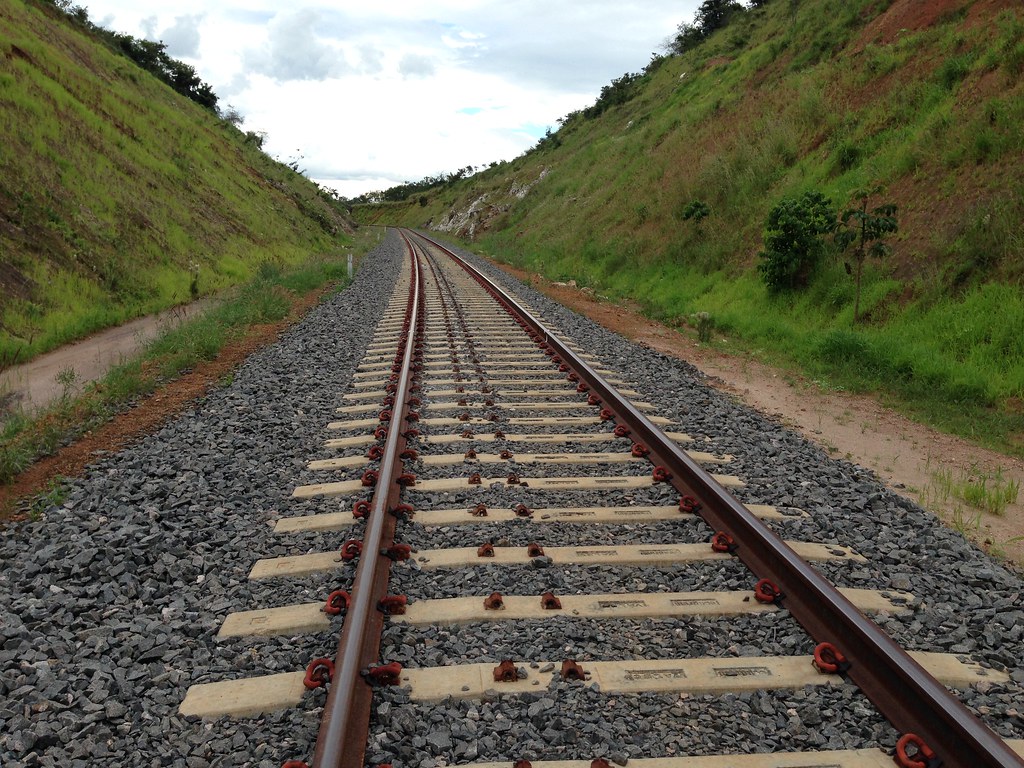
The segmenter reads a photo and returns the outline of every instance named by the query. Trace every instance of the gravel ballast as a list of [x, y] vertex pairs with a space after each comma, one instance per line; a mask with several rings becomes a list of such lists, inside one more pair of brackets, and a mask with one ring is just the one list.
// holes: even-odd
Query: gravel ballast
[[[309, 460], [362, 452], [324, 450], [325, 426], [335, 414], [395, 285], [403, 251], [400, 239], [391, 231], [346, 290], [325, 301], [273, 345], [250, 358], [228, 386], [211, 394], [158, 433], [94, 464], [86, 478], [69, 482], [66, 500], [36, 521], [11, 525], [0, 534], [0, 766], [278, 766], [289, 757], [308, 759], [321, 714], [324, 692], [309, 693], [299, 709], [231, 723], [182, 717], [176, 711], [191, 684], [301, 669], [315, 656], [334, 654], [335, 634], [216, 641], [219, 625], [231, 611], [322, 600], [327, 591], [349, 586], [351, 569], [330, 578], [247, 580], [256, 559], [329, 550], [361, 530], [282, 536], [271, 531], [278, 517], [349, 508], [352, 499], [291, 500], [292, 488], [326, 479], [305, 466]], [[951, 652], [1013, 674], [1009, 685], [983, 685], [965, 693], [962, 699], [1002, 736], [1024, 738], [1024, 675], [1017, 665], [1024, 627], [1021, 579], [857, 466], [836, 460], [784, 427], [709, 388], [690, 365], [637, 346], [562, 307], [463, 251], [457, 251], [512, 290], [624, 378], [696, 442], [687, 447], [736, 457], [711, 471], [740, 475], [748, 485], [734, 492], [744, 502], [799, 507], [810, 514], [769, 523], [786, 538], [849, 545], [868, 562], [825, 562], [816, 567], [841, 586], [913, 592], [910, 615], [879, 616], [881, 625], [908, 649]], [[848, 686], [716, 696], [610, 696], [582, 683], [557, 682], [539, 693], [429, 705], [413, 703], [401, 688], [383, 689], [376, 699], [367, 761], [426, 767], [483, 760], [652, 757], [677, 754], [892, 746], [896, 735], [861, 695]], [[806, 654], [814, 646], [786, 612], [740, 618], [598, 622], [565, 616], [515, 627], [490, 622], [449, 627], [387, 626], [384, 658], [415, 666], [515, 658], [546, 660]], [[438, 571], [397, 564], [393, 589], [415, 600], [499, 591], [514, 594], [746, 589], [752, 577], [736, 562], [665, 567], [556, 566], [538, 559], [525, 566]], [[593, 527], [521, 521], [433, 528], [402, 522], [399, 539], [420, 550], [483, 543], [522, 545], [705, 542], [710, 532], [699, 520], [683, 518], [654, 524]], [[480, 502], [502, 509], [524, 499], [532, 507], [618, 504], [604, 493], [532, 493], [527, 489], [491, 488], [415, 499], [422, 508], [468, 507]], [[568, 446], [515, 444], [515, 453], [628, 450], [628, 443]], [[672, 504], [676, 498], [665, 486], [629, 492], [633, 504]], [[585, 467], [533, 465], [516, 468], [522, 476], [583, 475]], [[416, 468], [430, 478], [466, 474], [461, 466]], [[601, 475], [644, 474], [637, 465], [608, 464]], [[466, 445], [419, 446], [423, 452], [462, 453]], [[475, 467], [487, 477], [504, 477], [508, 466]], [[358, 477], [351, 469], [329, 479]]]

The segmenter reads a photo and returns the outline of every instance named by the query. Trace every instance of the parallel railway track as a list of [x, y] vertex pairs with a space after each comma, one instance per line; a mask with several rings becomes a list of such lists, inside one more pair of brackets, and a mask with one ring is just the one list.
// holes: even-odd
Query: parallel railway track
[[[945, 654], [907, 654], [861, 612], [902, 612], [909, 597], [898, 593], [835, 588], [808, 560], [839, 569], [862, 558], [839, 544], [789, 539], [786, 523], [808, 513], [783, 506], [741, 503], [728, 489], [742, 489], [743, 480], [728, 473], [729, 456], [707, 452], [630, 388], [629, 373], [585, 351], [459, 257], [421, 236], [407, 233], [408, 267], [339, 408], [324, 447], [334, 454], [307, 465], [325, 479], [295, 488], [295, 499], [335, 499], [336, 509], [278, 521], [277, 532], [338, 531], [338, 550], [259, 560], [250, 575], [256, 579], [323, 573], [325, 584], [352, 582], [347, 591], [333, 593], [327, 604], [345, 613], [336, 652], [301, 669], [265, 678], [199, 684], [188, 691], [182, 714], [249, 716], [300, 703], [306, 689], [329, 681], [322, 726], [309, 764], [357, 768], [377, 753], [397, 710], [412, 712], [432, 701], [529, 700], [521, 707], [525, 718], [541, 692], [586, 689], [604, 696], [728, 696], [730, 692], [853, 683], [900, 734], [896, 757], [906, 766], [1024, 766], [1018, 744], [1002, 741], [945, 688], [1000, 683], [1006, 674]], [[742, 617], [740, 633], [786, 611], [808, 635], [794, 656], [718, 649], [711, 656], [694, 656], [680, 643], [644, 659], [642, 646], [629, 657], [584, 658], [564, 653], [559, 657], [510, 656], [455, 664], [416, 659], [407, 648], [424, 649], [417, 627], [503, 627], [519, 621], [532, 639], [509, 644], [517, 652], [558, 650], [565, 621], [592, 627], [595, 635], [614, 633], [616, 623], [655, 619], [667, 637], [688, 632], [696, 617]], [[262, 608], [225, 617], [222, 636], [322, 631], [333, 624], [320, 603]], [[746, 583], [743, 589], [628, 589], [630, 568], [647, 575], [696, 568], [696, 581]], [[774, 755], [779, 766], [893, 764], [882, 750]], [[492, 589], [501, 568], [519, 574], [526, 590]], [[680, 765], [747, 765], [743, 756]], [[458, 762], [477, 763], [494, 755], [463, 750]], [[513, 760], [528, 757], [506, 742], [497, 751]], [[505, 651], [498, 647], [468, 654], [480, 659]], [[757, 636], [740, 639], [740, 648], [757, 647]], [[531, 760], [547, 757], [536, 745], [529, 746]], [[424, 723], [420, 740], [435, 733], [443, 733]]]

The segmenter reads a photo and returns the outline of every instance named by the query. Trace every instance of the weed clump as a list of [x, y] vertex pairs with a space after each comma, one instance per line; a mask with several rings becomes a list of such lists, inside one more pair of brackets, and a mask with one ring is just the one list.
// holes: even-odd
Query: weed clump
[[696, 327], [699, 341], [703, 344], [707, 344], [711, 342], [712, 334], [714, 323], [712, 316], [707, 312], [702, 311], [696, 313], [692, 316], [691, 320]]

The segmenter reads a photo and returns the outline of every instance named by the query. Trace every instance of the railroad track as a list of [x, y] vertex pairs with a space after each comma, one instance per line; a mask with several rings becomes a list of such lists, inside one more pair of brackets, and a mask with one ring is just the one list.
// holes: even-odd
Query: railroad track
[[[550, 760], [568, 756], [642, 766], [878, 766], [896, 763], [906, 766], [1023, 766], [1020, 743], [1002, 741], [948, 690], [1005, 684], [1009, 675], [952, 653], [906, 653], [864, 614], [899, 617], [920, 608], [920, 597], [894, 590], [836, 589], [822, 573], [839, 582], [865, 558], [842, 543], [801, 539], [809, 513], [786, 504], [753, 503], [770, 489], [751, 488], [729, 468], [734, 459], [686, 433], [631, 387], [630, 372], [577, 343], [463, 260], [421, 236], [406, 232], [407, 268], [327, 432], [325, 455], [306, 465], [318, 480], [294, 488], [296, 504], [317, 503], [316, 514], [285, 516], [275, 526], [280, 537], [313, 531], [337, 536], [336, 548], [258, 560], [249, 575], [256, 581], [323, 574], [324, 601], [261, 607], [224, 616], [220, 637], [291, 635], [341, 628], [338, 645], [306, 669], [192, 686], [180, 713], [204, 718], [260, 716], [284, 707], [324, 706], [319, 738], [303, 755], [316, 768], [386, 763], [423, 766], [441, 754], [451, 763], [577, 766]], [[751, 707], [750, 698], [790, 736], [764, 735], [770, 755], [713, 754], [714, 713], [728, 706]], [[848, 741], [836, 734], [853, 721], [868, 724], [871, 736], [850, 737], [860, 748], [823, 748]], [[811, 714], [791, 704], [803, 696], [826, 706]], [[661, 754], [649, 748], [660, 727], [670, 735]], [[515, 741], [519, 720], [530, 722], [528, 739]], [[611, 720], [590, 717], [603, 708], [616, 714]]]

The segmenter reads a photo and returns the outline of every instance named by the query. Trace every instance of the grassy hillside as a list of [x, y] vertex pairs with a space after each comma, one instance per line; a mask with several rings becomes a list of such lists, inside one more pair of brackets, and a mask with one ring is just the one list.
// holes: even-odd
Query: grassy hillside
[[177, 93], [42, 0], [6, 0], [0, 6], [0, 368], [96, 330], [246, 281], [268, 262], [277, 269], [337, 250], [349, 225], [334, 204], [308, 180], [260, 152], [252, 137]]
[[[881, 391], [933, 423], [1019, 454], [1024, 452], [1024, 185], [1024, 13], [1015, 0], [770, 0], [761, 9], [745, 11], [695, 49], [651, 63], [635, 83], [625, 85], [593, 109], [567, 116], [560, 129], [518, 160], [399, 203], [358, 209], [363, 220], [425, 225], [476, 241], [496, 257], [561, 280], [570, 278], [605, 295], [635, 299], [653, 316], [682, 326], [694, 312], [706, 311], [728, 342], [802, 367], [830, 385]], [[834, 246], [805, 289], [771, 295], [756, 270], [766, 215], [783, 198], [820, 190], [841, 211], [857, 189], [880, 184], [887, 188], [876, 200], [897, 203], [899, 227], [889, 259], [867, 262], [859, 323], [853, 321], [854, 286]], [[711, 214], [698, 223], [683, 216], [692, 201], [706, 202]]]

